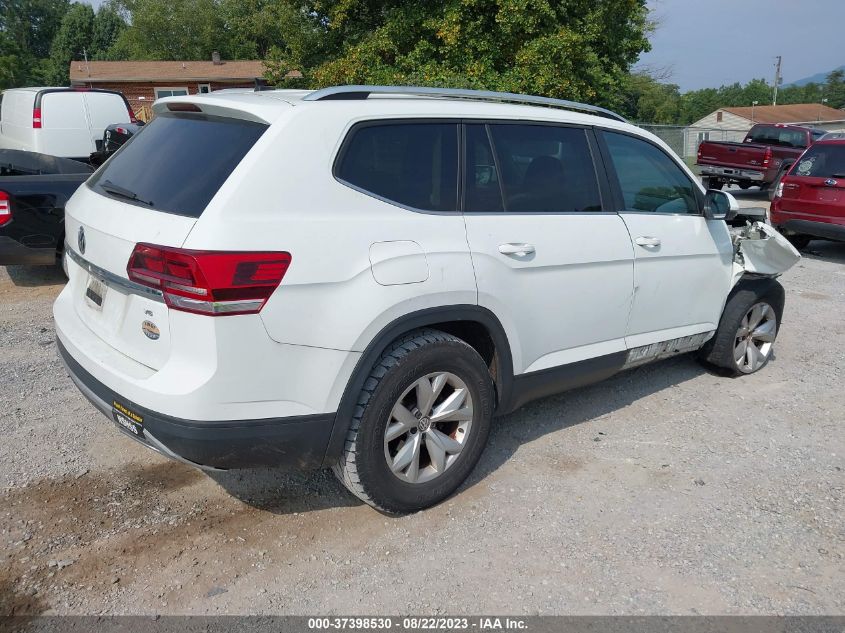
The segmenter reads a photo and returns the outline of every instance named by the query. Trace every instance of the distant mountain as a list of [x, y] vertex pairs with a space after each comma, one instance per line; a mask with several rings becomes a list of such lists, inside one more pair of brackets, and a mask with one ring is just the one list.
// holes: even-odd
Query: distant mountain
[[834, 69], [797, 80], [785, 85], [786, 86], [803, 86], [812, 83], [820, 84], [825, 82], [829, 74], [835, 70], [845, 70], [845, 65], [841, 65], [838, 69]]

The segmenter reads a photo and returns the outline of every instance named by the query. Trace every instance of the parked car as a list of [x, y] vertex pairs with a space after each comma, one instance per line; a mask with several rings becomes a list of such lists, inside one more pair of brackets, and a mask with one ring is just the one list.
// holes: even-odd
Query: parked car
[[446, 498], [465, 480], [482, 453], [494, 415], [506, 414], [531, 400], [606, 378], [623, 369], [678, 353], [693, 352], [732, 375], [752, 373], [767, 365], [780, 324], [785, 293], [774, 277], [800, 258], [795, 249], [769, 226], [759, 223], [730, 231], [724, 220], [737, 209], [730, 194], [703, 190], [687, 167], [659, 139], [601, 108], [521, 95], [419, 88], [348, 86], [315, 91], [268, 91], [167, 98], [155, 102], [155, 119], [78, 190], [66, 207], [68, 284], [54, 304], [58, 349], [80, 391], [127, 435], [172, 458], [209, 470], [270, 465], [304, 469], [330, 466], [354, 495], [385, 512], [413, 512]]
[[805, 248], [811, 239], [820, 238], [845, 242], [845, 134], [841, 137], [832, 136], [819, 141], [806, 151], [779, 184], [770, 211], [770, 221], [798, 248]]
[[779, 124], [759, 124], [752, 126], [742, 143], [732, 142], [705, 141], [700, 144], [697, 155], [697, 162], [706, 188], [721, 189], [725, 184], [736, 183], [743, 189], [756, 185], [763, 189], [769, 188], [773, 196], [774, 186], [806, 148], [823, 135], [826, 131], [807, 127]]
[[0, 265], [53, 265], [62, 254], [64, 242], [64, 206], [76, 189], [92, 175], [93, 171], [135, 134], [139, 126], [132, 124], [107, 125], [102, 141], [96, 145], [102, 149], [92, 153], [87, 164], [80, 161], [20, 150], [0, 150]]
[[0, 97], [0, 149], [22, 150], [87, 162], [90, 154], [98, 150], [97, 143], [103, 136], [106, 126], [110, 124], [137, 122], [128, 102], [122, 93], [108, 90], [67, 88], [17, 88], [4, 91]]

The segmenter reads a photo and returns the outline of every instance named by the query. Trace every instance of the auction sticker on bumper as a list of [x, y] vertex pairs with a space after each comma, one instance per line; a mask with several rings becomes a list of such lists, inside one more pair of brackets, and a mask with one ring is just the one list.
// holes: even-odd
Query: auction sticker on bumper
[[122, 427], [131, 433], [137, 436], [143, 436], [143, 417], [116, 401], [113, 401], [113, 406], [112, 411], [115, 422]]

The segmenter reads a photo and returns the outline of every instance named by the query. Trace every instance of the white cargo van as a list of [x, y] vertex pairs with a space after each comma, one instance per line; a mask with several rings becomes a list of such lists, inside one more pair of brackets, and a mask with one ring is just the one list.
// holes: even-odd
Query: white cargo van
[[105, 126], [110, 124], [136, 122], [129, 104], [121, 93], [107, 90], [65, 88], [34, 88], [11, 89], [4, 91], [0, 97], [0, 149], [14, 149], [32, 151], [67, 158], [87, 159], [90, 153], [96, 150], [96, 141], [102, 139]]

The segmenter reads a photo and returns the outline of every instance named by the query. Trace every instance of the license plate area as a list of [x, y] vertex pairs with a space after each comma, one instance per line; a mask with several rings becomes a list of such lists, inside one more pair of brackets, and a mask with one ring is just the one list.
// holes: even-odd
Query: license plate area
[[98, 311], [102, 311], [105, 298], [108, 288], [106, 284], [101, 280], [93, 276], [89, 278], [85, 293], [85, 299], [89, 306]]
[[140, 438], [144, 437], [143, 421], [143, 417], [117, 401], [113, 401], [112, 412], [112, 417], [117, 425], [135, 436]]

